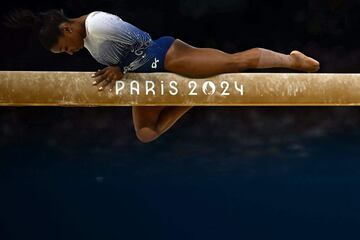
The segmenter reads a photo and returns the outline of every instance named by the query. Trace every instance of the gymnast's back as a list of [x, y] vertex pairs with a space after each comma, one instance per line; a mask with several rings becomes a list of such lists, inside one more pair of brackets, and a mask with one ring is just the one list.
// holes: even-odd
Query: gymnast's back
[[123, 63], [128, 62], [128, 59], [144, 58], [144, 50], [150, 46], [153, 41], [150, 35], [146, 32], [123, 20], [118, 16], [102, 11], [94, 11], [88, 15], [85, 21], [86, 36], [84, 40], [84, 46], [99, 63], [110, 66], [111, 65], [117, 65], [121, 66]]

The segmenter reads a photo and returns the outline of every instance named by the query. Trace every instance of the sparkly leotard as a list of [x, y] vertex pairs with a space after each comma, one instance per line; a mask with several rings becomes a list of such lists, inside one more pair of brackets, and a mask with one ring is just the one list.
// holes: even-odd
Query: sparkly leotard
[[86, 19], [85, 24], [86, 32], [87, 34], [84, 40], [84, 47], [88, 49], [92, 56], [100, 63], [106, 65], [119, 65], [125, 68], [124, 64], [131, 59], [131, 66], [128, 66], [128, 70], [133, 70], [138, 68], [150, 60], [150, 56], [144, 52], [145, 49], [153, 44], [153, 42], [149, 34], [130, 24], [124, 21], [119, 17], [106, 12], [96, 11], [89, 14]]

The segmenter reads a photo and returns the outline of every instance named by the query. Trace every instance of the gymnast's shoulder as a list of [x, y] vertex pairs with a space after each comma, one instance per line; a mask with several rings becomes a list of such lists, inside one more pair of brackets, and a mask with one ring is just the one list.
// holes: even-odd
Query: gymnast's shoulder
[[94, 11], [90, 13], [89, 13], [87, 17], [86, 18], [85, 25], [88, 32], [89, 33], [93, 35], [97, 35], [108, 34], [115, 30], [123, 21], [119, 16], [107, 12], [101, 11]]

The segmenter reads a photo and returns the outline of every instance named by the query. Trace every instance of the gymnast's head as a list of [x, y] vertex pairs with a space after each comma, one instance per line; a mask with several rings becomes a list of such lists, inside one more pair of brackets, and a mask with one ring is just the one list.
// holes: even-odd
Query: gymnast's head
[[62, 9], [53, 9], [43, 12], [35, 13], [30, 10], [24, 9], [16, 10], [9, 13], [5, 18], [4, 25], [11, 28], [30, 28], [38, 37], [43, 47], [48, 50], [54, 53], [61, 53], [65, 52], [71, 55], [84, 47], [84, 39], [86, 36], [86, 31], [84, 25], [85, 18], [82, 17], [74, 19], [67, 18]]

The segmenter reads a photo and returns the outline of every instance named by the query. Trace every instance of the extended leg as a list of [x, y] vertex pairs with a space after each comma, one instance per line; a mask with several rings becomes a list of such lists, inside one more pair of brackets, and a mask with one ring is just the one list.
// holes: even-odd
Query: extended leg
[[[223, 73], [239, 72], [249, 68], [269, 68], [278, 67], [287, 68], [310, 72], [318, 70], [319, 65], [317, 61], [308, 57], [297, 51], [293, 51], [290, 55], [287, 55], [260, 48], [255, 48], [245, 51], [232, 54], [226, 53], [216, 49], [208, 48], [195, 48], [177, 39], [171, 47], [168, 52], [165, 59], [165, 70], [176, 73], [189, 77], [198, 78], [204, 78]], [[165, 132], [191, 108], [187, 106], [172, 106], [168, 107], [158, 106], [151, 107], [149, 106], [139, 107], [133, 106], [133, 118], [136, 135], [142, 142], [146, 143], [156, 139]]]
[[319, 68], [319, 63], [315, 60], [305, 55], [298, 51], [293, 51], [288, 55], [261, 48], [255, 48], [241, 52], [233, 53], [226, 53], [217, 49], [209, 48], [200, 48], [194, 47], [178, 39], [177, 38], [166, 55], [165, 62], [165, 68], [167, 71], [176, 73], [184, 76], [196, 78], [203, 78], [224, 73], [229, 73], [240, 72], [246, 69], [255, 68], [273, 68], [277, 67], [303, 71], [308, 72], [316, 72]]

